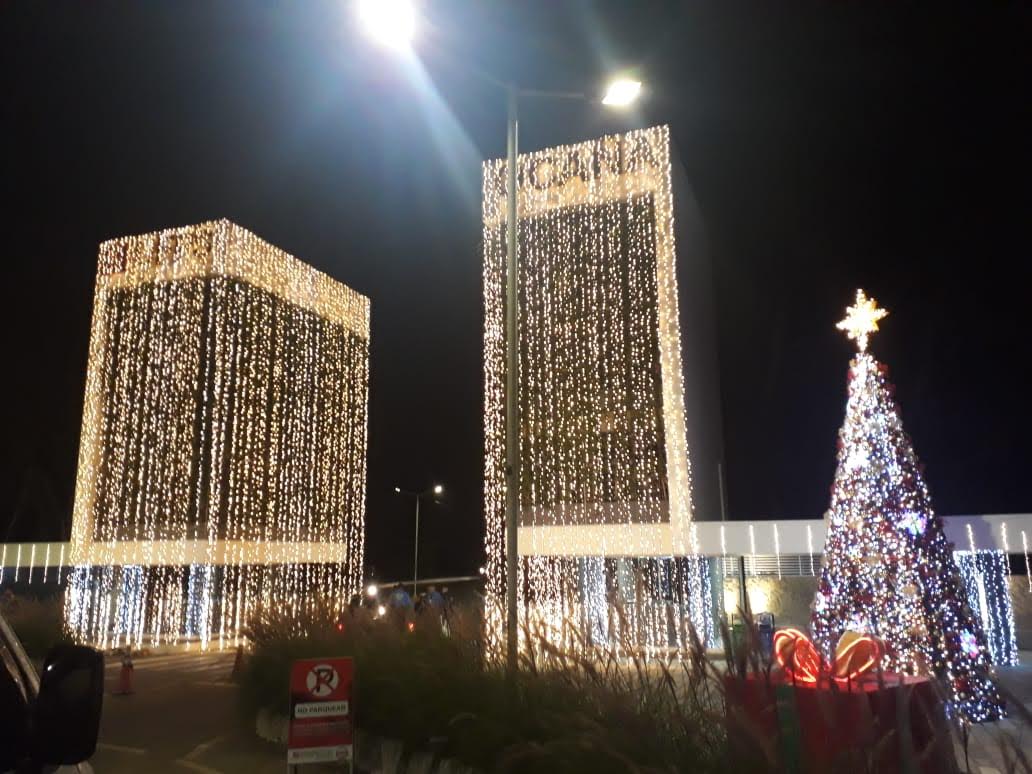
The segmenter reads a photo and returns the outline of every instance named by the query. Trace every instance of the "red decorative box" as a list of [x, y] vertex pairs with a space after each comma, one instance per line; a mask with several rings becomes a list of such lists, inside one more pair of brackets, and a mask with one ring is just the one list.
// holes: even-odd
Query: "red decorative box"
[[769, 675], [725, 676], [727, 723], [732, 748], [751, 739], [760, 750], [779, 755], [784, 771], [813, 772], [862, 770], [940, 774], [957, 770], [955, 758], [941, 698], [928, 678], [885, 673], [880, 682], [876, 675], [868, 675], [846, 684], [824, 679], [816, 684], [790, 681], [780, 670]]

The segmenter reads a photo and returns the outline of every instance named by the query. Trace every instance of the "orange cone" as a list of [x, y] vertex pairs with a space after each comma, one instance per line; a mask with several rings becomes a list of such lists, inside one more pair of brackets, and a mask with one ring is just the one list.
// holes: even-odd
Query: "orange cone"
[[134, 668], [130, 653], [127, 649], [123, 654], [117, 689], [115, 695], [129, 695], [133, 693], [132, 681]]

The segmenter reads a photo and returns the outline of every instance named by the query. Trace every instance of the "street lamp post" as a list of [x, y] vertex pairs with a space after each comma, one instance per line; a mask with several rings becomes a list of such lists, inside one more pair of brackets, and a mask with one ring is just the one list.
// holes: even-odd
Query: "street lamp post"
[[[518, 128], [518, 103], [520, 96], [544, 98], [586, 100], [584, 93], [529, 90], [520, 89], [511, 83], [506, 85], [507, 100], [506, 237], [505, 289], [506, 293], [505, 338], [506, 367], [505, 372], [505, 446], [506, 452], [505, 479], [506, 621], [507, 662], [510, 669], [515, 669], [518, 662], [518, 531], [520, 500], [520, 472], [521, 458], [519, 429], [520, 425], [518, 391], [519, 359], [518, 288], [518, 255], [517, 236], [518, 214], [517, 190]], [[640, 92], [641, 82], [620, 78], [611, 82], [602, 101], [605, 106], [623, 107], [634, 101]]]
[[[518, 633], [518, 518], [520, 502], [520, 453], [518, 379], [519, 371], [517, 205], [518, 103], [520, 97], [587, 100], [586, 94], [576, 92], [539, 91], [520, 88], [513, 83], [503, 83], [482, 70], [464, 69], [505, 90], [507, 98], [506, 241], [505, 292], [506, 303], [505, 326], [505, 472], [506, 636], [508, 665], [513, 671], [517, 667]], [[392, 47], [402, 47], [410, 41], [415, 31], [415, 9], [409, 0], [359, 0], [359, 12], [369, 35]], [[601, 103], [608, 107], [625, 107], [637, 99], [641, 90], [641, 82], [628, 78], [618, 78], [610, 82]], [[416, 496], [417, 558], [418, 562], [418, 524], [419, 500]]]
[[415, 491], [405, 490], [396, 486], [395, 491], [396, 493], [413, 497], [415, 501], [415, 529], [414, 552], [413, 593], [413, 601], [415, 601], [418, 578], [419, 523], [421, 499], [425, 496], [430, 496], [439, 497], [443, 492], [443, 485], [437, 484], [423, 491]]

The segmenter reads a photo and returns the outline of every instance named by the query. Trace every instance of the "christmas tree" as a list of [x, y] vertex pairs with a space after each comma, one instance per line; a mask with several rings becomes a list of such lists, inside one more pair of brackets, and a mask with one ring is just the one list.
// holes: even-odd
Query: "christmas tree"
[[950, 697], [950, 711], [973, 723], [1002, 717], [1003, 705], [991, 675], [984, 632], [968, 605], [965, 590], [940, 518], [933, 512], [931, 499], [909, 437], [905, 434], [885, 366], [867, 352], [868, 335], [878, 330], [878, 321], [888, 313], [858, 290], [855, 303], [838, 326], [857, 342], [858, 352], [850, 364], [846, 416], [839, 434], [838, 462], [827, 519], [828, 529], [824, 564], [812, 611], [812, 629], [818, 646], [828, 658], [842, 633], [849, 630], [878, 636], [887, 646], [884, 669], [912, 674], [934, 674], [942, 681]]

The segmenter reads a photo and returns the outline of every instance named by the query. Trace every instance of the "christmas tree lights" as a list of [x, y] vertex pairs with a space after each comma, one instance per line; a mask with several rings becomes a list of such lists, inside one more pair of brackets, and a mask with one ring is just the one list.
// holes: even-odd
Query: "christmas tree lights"
[[[635, 642], [652, 648], [686, 645], [684, 619], [689, 619], [706, 641], [712, 632], [707, 568], [697, 560], [697, 542], [692, 517], [691, 474], [685, 427], [668, 128], [659, 127], [519, 156], [518, 165], [519, 324], [521, 441], [519, 607], [559, 640], [568, 637], [567, 621], [584, 620], [599, 637], [612, 628], [598, 618], [618, 598]], [[488, 593], [500, 600], [505, 587], [504, 524], [504, 389], [505, 161], [486, 162], [483, 183], [485, 329], [485, 502]]]
[[857, 342], [858, 352], [850, 365], [846, 417], [839, 434], [838, 465], [832, 490], [824, 565], [812, 609], [812, 629], [825, 658], [846, 630], [880, 637], [887, 645], [884, 667], [901, 673], [933, 673], [945, 684], [952, 710], [966, 720], [976, 722], [1000, 718], [1004, 707], [991, 675], [988, 644], [980, 620], [972, 613], [966, 590], [939, 517], [933, 511], [930, 496], [910, 441], [905, 433], [885, 367], [867, 352], [868, 339], [886, 313], [860, 291], [839, 327]]
[[173, 640], [184, 634], [198, 635], [203, 645], [237, 639], [249, 613], [264, 604], [300, 609], [314, 587], [345, 601], [361, 583], [364, 511], [369, 305], [364, 297], [229, 222], [219, 221], [105, 242], [100, 248], [69, 562], [75, 565], [66, 599], [66, 620], [81, 637], [101, 644]]

